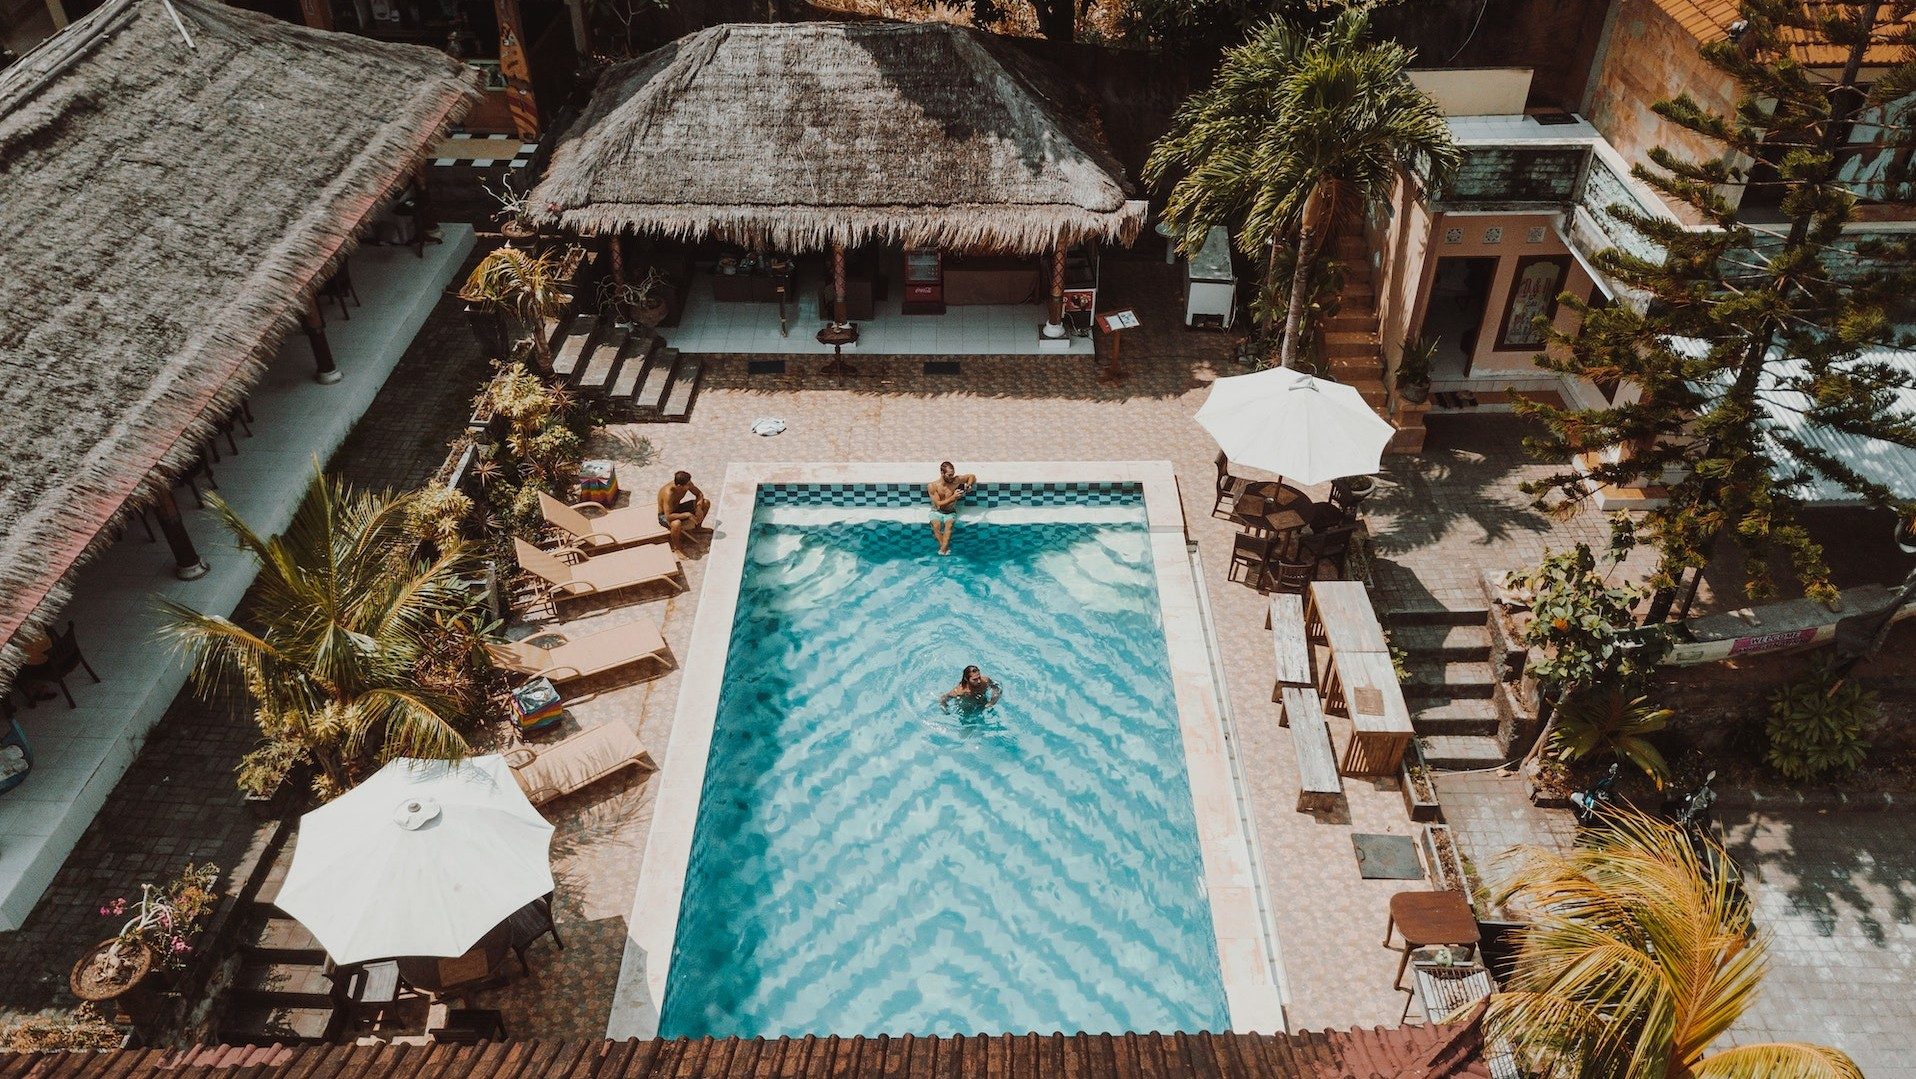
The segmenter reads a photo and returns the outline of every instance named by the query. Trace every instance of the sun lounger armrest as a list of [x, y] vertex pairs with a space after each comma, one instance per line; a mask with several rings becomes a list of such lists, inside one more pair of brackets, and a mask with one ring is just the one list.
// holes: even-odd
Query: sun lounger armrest
[[526, 745], [518, 745], [507, 750], [503, 755], [505, 760], [509, 767], [514, 769], [526, 767], [534, 762], [537, 756], [536, 751]]
[[610, 534], [601, 532], [596, 532], [576, 538], [577, 544], [592, 544], [609, 545], [619, 543], [618, 538]]
[[571, 665], [557, 665], [540, 671], [535, 677], [542, 677], [557, 681], [573, 678], [583, 677], [583, 671]]
[[569, 508], [576, 512], [593, 516], [600, 516], [609, 512], [608, 508], [600, 503], [589, 501], [583, 501], [571, 505]]
[[589, 557], [585, 551], [576, 543], [567, 543], [546, 552], [552, 556], [570, 564], [577, 564], [586, 561]]

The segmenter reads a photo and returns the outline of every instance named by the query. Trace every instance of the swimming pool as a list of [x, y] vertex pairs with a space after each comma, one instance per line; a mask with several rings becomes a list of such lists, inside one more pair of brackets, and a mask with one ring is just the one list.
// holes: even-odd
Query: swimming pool
[[[988, 485], [970, 499], [948, 559], [935, 553], [918, 484], [754, 484], [739, 496], [729, 477], [715, 544], [635, 911], [613, 1035], [721, 1036], [1227, 1029], [1246, 1007], [1224, 968], [1244, 965], [1238, 876], [1215, 849], [1219, 822], [1200, 823], [1189, 762], [1217, 782], [1208, 760], [1190, 756], [1182, 674], [1168, 647], [1159, 552], [1141, 482]], [[1000, 704], [979, 714], [945, 713], [937, 701], [972, 662], [1005, 687]], [[691, 666], [718, 658], [697, 648], [710, 616], [727, 620], [722, 674], [694, 687]], [[682, 835], [682, 870], [671, 873], [673, 841], [661, 828]], [[699, 771], [696, 797], [674, 796], [688, 787], [691, 767]], [[1232, 910], [1217, 920], [1218, 881]]]

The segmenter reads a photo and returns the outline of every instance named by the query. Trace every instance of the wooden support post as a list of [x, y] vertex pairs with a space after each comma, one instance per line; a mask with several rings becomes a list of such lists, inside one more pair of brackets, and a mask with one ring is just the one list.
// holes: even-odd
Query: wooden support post
[[307, 311], [302, 315], [303, 328], [313, 349], [316, 365], [315, 380], [321, 384], [335, 384], [343, 377], [335, 362], [324, 328], [324, 323], [316, 299], [310, 301]]
[[832, 317], [834, 325], [845, 325], [848, 321], [847, 314], [845, 250], [843, 244], [834, 243], [832, 250], [832, 265], [833, 299]]
[[1049, 299], [1047, 311], [1047, 323], [1041, 332], [1044, 337], [1055, 339], [1065, 337], [1066, 333], [1062, 320], [1063, 312], [1063, 297], [1067, 248], [1061, 243], [1054, 251], [1050, 279]]
[[628, 284], [624, 261], [624, 243], [622, 234], [614, 232], [607, 236], [607, 252], [614, 299], [611, 312], [615, 322], [626, 323], [632, 319], [633, 312], [626, 310], [625, 302]]
[[192, 580], [204, 576], [211, 569], [198, 553], [180, 515], [170, 484], [155, 504], [155, 512], [160, 528], [176, 560], [175, 575], [182, 580]]
[[335, 29], [330, 0], [299, 0], [299, 6], [303, 23], [309, 28], [327, 31], [331, 31]]

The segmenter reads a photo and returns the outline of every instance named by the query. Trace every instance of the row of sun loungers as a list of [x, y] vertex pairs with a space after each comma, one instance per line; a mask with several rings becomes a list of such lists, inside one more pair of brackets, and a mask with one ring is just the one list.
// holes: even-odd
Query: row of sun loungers
[[[520, 566], [557, 611], [559, 601], [660, 584], [686, 585], [680, 559], [662, 542], [668, 534], [654, 515], [637, 506], [606, 510], [589, 503], [569, 505], [542, 493], [538, 498], [552, 537], [561, 544], [549, 551], [515, 538], [515, 553]], [[672, 666], [673, 656], [656, 622], [643, 616], [613, 627], [575, 636], [560, 625], [518, 641], [487, 645], [488, 652], [496, 666], [527, 678], [546, 678], [558, 686], [646, 663]], [[579, 790], [634, 765], [654, 768], [650, 754], [633, 730], [616, 721], [582, 729], [557, 743], [520, 742], [505, 754], [517, 781], [535, 806]]]

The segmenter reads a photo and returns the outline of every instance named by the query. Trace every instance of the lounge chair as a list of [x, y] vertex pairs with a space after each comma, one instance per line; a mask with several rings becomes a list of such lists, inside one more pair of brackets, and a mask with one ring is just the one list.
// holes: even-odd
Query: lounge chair
[[642, 764], [649, 768], [656, 767], [648, 751], [633, 732], [622, 723], [615, 721], [583, 730], [556, 743], [522, 743], [507, 751], [505, 758], [518, 784], [532, 803], [539, 805], [584, 788], [627, 767]]
[[678, 557], [668, 548], [655, 546], [634, 547], [590, 557], [575, 548], [564, 548], [551, 552], [543, 551], [515, 537], [514, 546], [520, 567], [549, 586], [554, 599], [603, 593], [647, 584], [676, 581], [681, 587], [685, 586]]
[[[569, 506], [546, 493], [538, 492], [538, 498], [544, 518], [553, 528], [564, 535], [569, 544], [574, 544], [591, 553], [666, 540], [670, 530], [658, 524], [656, 513], [636, 506], [608, 510], [589, 501]], [[587, 507], [599, 510], [597, 516], [587, 516]]]
[[654, 658], [668, 667], [672, 662], [670, 650], [657, 625], [642, 617], [628, 623], [572, 639], [556, 628], [518, 641], [485, 645], [495, 664], [503, 669], [533, 678], [543, 677], [560, 684]]

